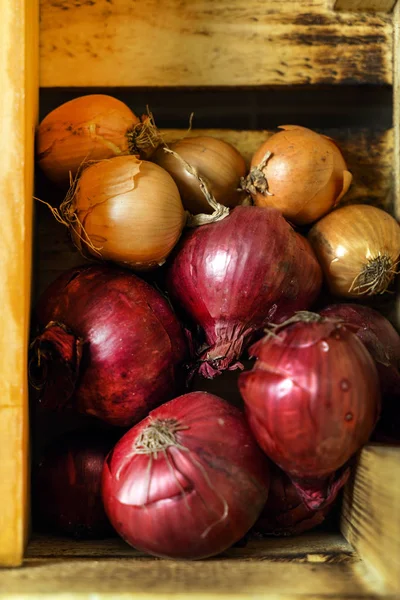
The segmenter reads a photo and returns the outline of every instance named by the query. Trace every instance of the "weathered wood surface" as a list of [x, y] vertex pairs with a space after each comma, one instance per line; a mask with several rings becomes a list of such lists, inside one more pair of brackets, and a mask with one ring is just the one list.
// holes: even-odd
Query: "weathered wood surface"
[[327, 0], [237, 0], [195, 0], [169, 0], [165, 1], [143, 0], [139, 4], [130, 0], [41, 0], [40, 59], [40, 84], [45, 87], [136, 86], [183, 86], [254, 86], [306, 84], [387, 84], [392, 82], [392, 26], [390, 16], [383, 13], [343, 13], [335, 11]]
[[25, 598], [42, 600], [44, 593], [48, 597], [66, 600], [112, 599], [139, 600], [219, 600], [264, 599], [295, 600], [301, 597], [311, 600], [341, 600], [352, 598], [372, 599], [379, 589], [375, 580], [366, 578], [362, 563], [354, 555], [349, 545], [337, 534], [315, 533], [298, 538], [278, 539], [250, 542], [246, 548], [234, 548], [217, 558], [193, 562], [178, 562], [145, 557], [117, 540], [92, 543], [77, 543], [53, 540], [37, 539], [33, 541], [24, 567], [20, 570], [3, 571], [0, 578], [0, 598]]
[[0, 207], [1, 223], [0, 246], [1, 283], [0, 288], [1, 321], [0, 336], [0, 565], [18, 565], [22, 560], [26, 538], [28, 517], [27, 493], [28, 479], [28, 414], [26, 361], [29, 323], [31, 267], [33, 164], [34, 140], [34, 126], [36, 121], [38, 72], [37, 68], [38, 24], [37, 3], [33, 0], [0, 0], [0, 37], [1, 41], [0, 60], [0, 150], [1, 154], [0, 175]]
[[[337, 140], [342, 149], [350, 170], [354, 175], [353, 185], [342, 202], [368, 202], [393, 212], [393, 176], [392, 172], [393, 150], [393, 131], [346, 130], [330, 130], [326, 132]], [[37, 260], [36, 291], [38, 295], [63, 270], [82, 264], [83, 258], [69, 240], [67, 230], [56, 222], [47, 207], [38, 204], [37, 209], [38, 220], [37, 229]], [[248, 163], [256, 148], [273, 132], [272, 131], [191, 130], [189, 136], [208, 134], [224, 139], [239, 148]], [[63, 199], [43, 181], [37, 191], [41, 198], [56, 205]], [[163, 130], [165, 141], [170, 142], [188, 133], [181, 130]]]
[[396, 3], [396, 0], [334, 0], [334, 6], [335, 10], [358, 11], [386, 12], [388, 13], [392, 11]]
[[398, 597], [400, 591], [400, 447], [369, 445], [361, 454], [353, 478], [347, 486], [342, 511], [342, 531], [372, 574], [380, 578], [384, 586]]

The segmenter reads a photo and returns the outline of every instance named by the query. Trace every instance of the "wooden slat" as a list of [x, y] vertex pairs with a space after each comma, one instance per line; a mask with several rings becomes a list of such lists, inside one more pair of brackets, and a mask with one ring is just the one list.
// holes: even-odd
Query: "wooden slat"
[[381, 578], [382, 582], [391, 592], [400, 594], [400, 505], [399, 501], [400, 481], [400, 447], [388, 447], [376, 445], [371, 445], [363, 450], [361, 454], [351, 482], [347, 485], [342, 513], [342, 532], [355, 549], [370, 571]]
[[346, 14], [333, 11], [326, 0], [229, 0], [171, 0], [160, 2], [156, 0], [143, 0], [139, 3], [128, 0], [41, 0], [41, 85], [45, 87], [106, 86], [260, 86], [267, 85], [371, 83], [387, 84], [392, 82], [392, 53], [391, 20], [388, 15], [367, 13]]
[[123, 600], [231, 600], [276, 598], [280, 600], [296, 600], [300, 597], [309, 600], [344, 600], [350, 598], [370, 598], [379, 588], [376, 581], [366, 578], [362, 563], [353, 554], [348, 544], [336, 534], [320, 534], [306, 535], [300, 538], [278, 539], [252, 542], [245, 548], [235, 548], [214, 559], [192, 562], [180, 562], [148, 558], [116, 541], [91, 544], [74, 543], [81, 553], [75, 551], [71, 542], [59, 543], [53, 540], [34, 541], [23, 569], [2, 572], [0, 579], [0, 598], [25, 598], [42, 600], [42, 594], [56, 599], [60, 596], [63, 600], [104, 599]]
[[[291, 562], [330, 563], [340, 563], [358, 560], [350, 545], [340, 533], [313, 531], [298, 537], [279, 537], [266, 540], [250, 540], [245, 547], [237, 547], [227, 550], [221, 558], [235, 558], [245, 560], [273, 560]], [[46, 561], [50, 558], [56, 559], [85, 558], [135, 558], [144, 557], [148, 560], [156, 560], [142, 552], [135, 550], [118, 537], [102, 540], [77, 541], [67, 538], [42, 535], [34, 535], [29, 545], [27, 553], [27, 559], [36, 559]]]
[[38, 75], [37, 69], [38, 21], [37, 3], [33, 0], [0, 0], [0, 132], [0, 210], [1, 220], [0, 251], [1, 277], [0, 296], [1, 316], [0, 339], [0, 565], [17, 565], [22, 561], [27, 530], [27, 512], [28, 424], [26, 366], [29, 318], [31, 263], [32, 195], [33, 173], [33, 136], [36, 119]]
[[[368, 202], [391, 211], [393, 210], [392, 201], [393, 194], [392, 171], [393, 149], [393, 130], [382, 131], [346, 130], [330, 130], [325, 132], [338, 140], [350, 168], [354, 176], [354, 182], [343, 202]], [[41, 293], [50, 282], [56, 278], [61, 271], [82, 264], [83, 260], [78, 251], [70, 244], [66, 229], [57, 223], [47, 208], [41, 205], [38, 208], [38, 261], [36, 283], [37, 294]], [[214, 130], [192, 130], [188, 135], [193, 136], [207, 134], [222, 138], [237, 147], [248, 162], [256, 149], [273, 131], [238, 131]], [[54, 188], [48, 188], [44, 181], [37, 192], [41, 198], [53, 203], [60, 202], [62, 198], [56, 196]], [[188, 133], [181, 130], [163, 130], [165, 141], [170, 142]]]
[[335, 10], [358, 11], [388, 12], [388, 13], [392, 11], [396, 3], [396, 0], [336, 0], [334, 6]]

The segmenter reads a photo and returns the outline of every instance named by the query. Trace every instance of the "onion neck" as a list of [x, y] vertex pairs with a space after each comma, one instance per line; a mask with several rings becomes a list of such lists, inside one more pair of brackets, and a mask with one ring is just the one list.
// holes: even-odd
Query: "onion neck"
[[341, 469], [329, 476], [321, 478], [299, 478], [291, 477], [292, 482], [301, 499], [307, 508], [311, 510], [319, 510], [324, 508], [333, 502], [336, 498], [339, 492], [348, 480], [350, 473], [350, 466], [344, 466]]
[[268, 150], [259, 164], [252, 167], [248, 175], [240, 179], [240, 189], [247, 192], [252, 196], [255, 196], [259, 193], [263, 195], [274, 195], [269, 190], [268, 180], [264, 171], [270, 158], [272, 157], [272, 153]]
[[135, 441], [134, 448], [134, 454], [141, 454], [156, 455], [160, 452], [164, 452], [171, 446], [182, 448], [184, 447], [179, 444], [177, 437], [177, 432], [188, 429], [188, 427], [180, 424], [178, 420], [174, 419], [156, 419], [143, 429]]
[[231, 335], [219, 336], [218, 341], [204, 349], [199, 355], [198, 368], [199, 374], [206, 378], [211, 379], [219, 375], [226, 370], [244, 369], [243, 365], [239, 360], [245, 345], [249, 340], [253, 332], [250, 328], [238, 334], [237, 328], [232, 328]]
[[131, 129], [126, 132], [126, 136], [128, 141], [129, 154], [138, 155], [144, 159], [149, 159], [159, 147], [165, 143], [159, 130], [155, 124], [154, 117], [150, 111], [147, 115], [143, 115], [140, 122], [134, 125]]

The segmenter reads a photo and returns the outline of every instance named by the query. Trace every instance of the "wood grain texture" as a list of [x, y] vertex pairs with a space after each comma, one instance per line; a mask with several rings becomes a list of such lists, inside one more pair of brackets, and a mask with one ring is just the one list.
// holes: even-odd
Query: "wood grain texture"
[[38, 72], [37, 66], [38, 22], [37, 3], [33, 0], [0, 0], [0, 108], [0, 150], [1, 154], [0, 175], [0, 212], [1, 216], [0, 255], [2, 282], [0, 289], [1, 322], [0, 339], [0, 565], [18, 565], [22, 560], [27, 533], [28, 433], [27, 383], [26, 364], [28, 338], [31, 268], [32, 193], [33, 181], [34, 129], [36, 120]]
[[[355, 553], [344, 537], [338, 532], [313, 531], [297, 537], [279, 537], [261, 540], [256, 539], [249, 541], [245, 547], [231, 548], [221, 555], [220, 559], [234, 558], [258, 560], [271, 560], [319, 563], [338, 563], [358, 560]], [[46, 561], [51, 558], [55, 559], [84, 558], [134, 558], [145, 557], [149, 561], [155, 560], [144, 553], [134, 549], [118, 537], [105, 540], [76, 541], [65, 537], [47, 536], [42, 534], [34, 536], [29, 545], [26, 555], [27, 559], [38, 559]]]
[[388, 12], [387, 13], [392, 11], [396, 3], [396, 0], [335, 0], [334, 6], [335, 10], [358, 11]]
[[341, 13], [330, 9], [326, 0], [237, 0], [233, 3], [229, 0], [170, 0], [163, 2], [143, 0], [139, 4], [130, 0], [41, 0], [40, 82], [43, 87], [110, 86], [179, 86], [252, 86], [310, 84], [341, 84], [358, 83], [387, 84], [392, 82], [392, 28], [390, 16], [381, 13]]
[[[352, 186], [342, 203], [367, 202], [393, 212], [393, 183], [392, 178], [393, 142], [393, 131], [353, 130], [343, 130], [330, 130], [325, 132], [337, 140], [342, 149], [349, 168], [354, 178]], [[66, 229], [55, 221], [48, 208], [42, 205], [37, 205], [37, 240], [36, 295], [40, 294], [63, 270], [81, 265], [84, 261], [77, 249], [72, 246]], [[266, 138], [274, 133], [270, 131], [252, 131], [206, 130], [192, 130], [188, 135], [192, 136], [210, 134], [230, 142], [240, 150], [248, 164], [253, 153]], [[56, 205], [63, 199], [51, 188], [43, 180], [37, 193], [43, 199]], [[169, 143], [188, 133], [181, 130], [163, 130], [164, 139]]]
[[24, 566], [21, 570], [10, 570], [2, 573], [0, 579], [0, 598], [27, 597], [31, 600], [42, 599], [42, 594], [55, 599], [61, 594], [63, 600], [104, 599], [161, 600], [201, 600], [264, 599], [295, 600], [301, 597], [311, 600], [341, 600], [352, 598], [372, 599], [378, 589], [375, 581], [367, 578], [362, 564], [352, 552], [348, 544], [337, 534], [315, 533], [296, 538], [267, 540], [250, 542], [246, 548], [234, 548], [217, 558], [193, 562], [171, 561], [145, 557], [117, 540], [93, 543], [75, 543], [76, 551], [73, 542], [39, 539], [33, 542]]
[[364, 449], [359, 458], [352, 481], [347, 485], [342, 513], [342, 531], [371, 572], [380, 577], [383, 585], [393, 593], [400, 594], [400, 506], [399, 502], [400, 480], [400, 447], [371, 445]]

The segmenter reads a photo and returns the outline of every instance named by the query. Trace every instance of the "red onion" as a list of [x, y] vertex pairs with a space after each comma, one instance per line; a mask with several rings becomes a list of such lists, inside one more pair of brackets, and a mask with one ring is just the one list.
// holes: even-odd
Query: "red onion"
[[167, 301], [149, 285], [131, 273], [103, 266], [91, 266], [66, 272], [53, 283], [44, 294], [37, 309], [38, 322], [44, 329], [33, 343], [34, 361], [40, 372], [33, 378], [40, 381], [42, 404], [50, 408], [62, 408], [68, 404], [82, 412], [94, 415], [113, 425], [130, 426], [146, 416], [151, 409], [168, 400], [180, 389], [183, 378], [182, 364], [186, 358], [187, 347], [180, 325]]
[[254, 527], [254, 532], [263, 535], [271, 535], [280, 536], [297, 535], [314, 528], [322, 523], [333, 505], [331, 504], [320, 510], [315, 511], [308, 508], [302, 501], [295, 487], [288, 476], [279, 468], [274, 465], [270, 469], [271, 476], [271, 480], [268, 498], [267, 502], [259, 518]]
[[172, 298], [176, 300], [192, 320], [204, 330], [207, 345], [200, 354], [200, 373], [210, 379], [224, 370], [241, 367], [238, 359], [256, 331], [261, 329], [271, 320], [278, 322], [290, 316], [294, 311], [309, 307], [318, 294], [322, 279], [321, 270], [307, 241], [294, 231], [275, 208], [237, 207], [222, 221], [197, 228], [183, 239], [173, 259], [167, 278], [168, 289]]
[[380, 397], [378, 376], [373, 360], [357, 336], [340, 323], [309, 313], [300, 313], [255, 344], [249, 351], [258, 358], [252, 370], [239, 376], [239, 387], [245, 402], [249, 423], [259, 443], [269, 457], [289, 475], [306, 506], [313, 510], [318, 510], [332, 501], [348, 475], [347, 469], [335, 474], [368, 439], [376, 423], [380, 406]]
[[106, 511], [115, 529], [131, 545], [156, 556], [198, 559], [214, 555], [221, 552], [242, 538], [257, 519], [267, 498], [269, 479], [269, 465], [253, 438], [241, 412], [216, 396], [202, 392], [194, 392], [177, 398], [153, 411], [147, 418], [129, 431], [119, 442], [106, 460], [103, 476], [103, 498]]
[[321, 315], [331, 318], [338, 318], [346, 325], [350, 326], [374, 358], [380, 379], [382, 394], [400, 396], [400, 336], [388, 320], [377, 311], [369, 307], [356, 304], [343, 303], [329, 306], [320, 311]]
[[33, 495], [35, 511], [40, 521], [53, 529], [77, 537], [105, 537], [112, 534], [112, 529], [104, 510], [101, 495], [101, 477], [104, 461], [115, 440], [111, 440], [104, 432], [92, 433], [84, 431], [71, 433], [54, 442], [48, 447], [33, 474]]

